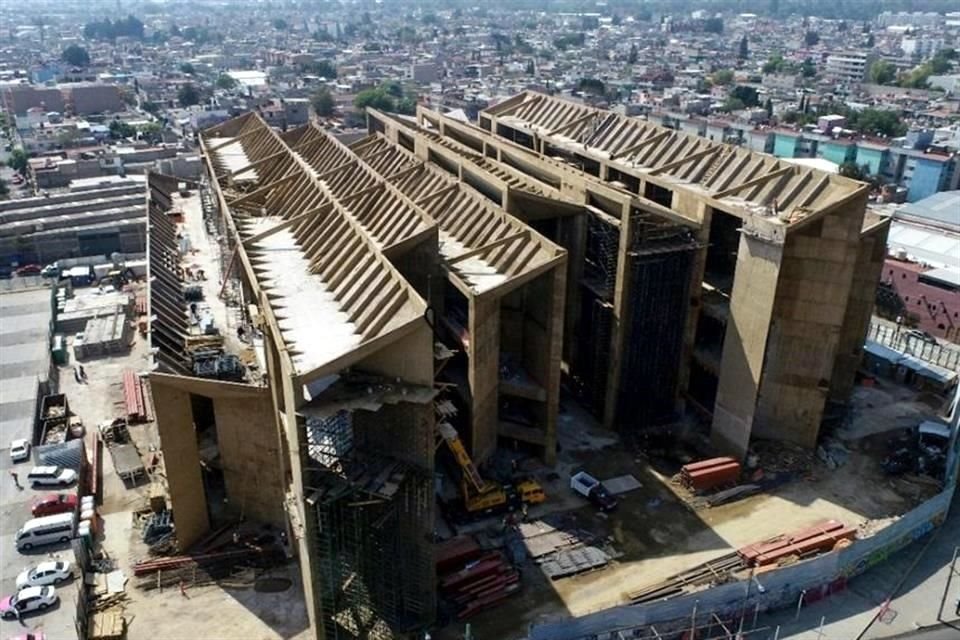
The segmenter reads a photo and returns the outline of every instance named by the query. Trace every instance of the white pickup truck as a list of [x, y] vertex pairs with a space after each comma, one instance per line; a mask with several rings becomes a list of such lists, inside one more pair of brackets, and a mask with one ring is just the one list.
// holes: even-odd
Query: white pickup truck
[[573, 490], [586, 498], [593, 504], [603, 511], [610, 511], [617, 507], [618, 500], [604, 488], [601, 482], [586, 472], [581, 471], [571, 476], [570, 481], [570, 485]]

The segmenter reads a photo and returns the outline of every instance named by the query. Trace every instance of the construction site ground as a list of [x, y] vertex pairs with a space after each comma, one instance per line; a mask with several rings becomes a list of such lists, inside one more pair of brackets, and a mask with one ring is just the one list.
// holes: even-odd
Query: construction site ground
[[[670, 480], [685, 460], [682, 455], [669, 455], [675, 459], [649, 458], [631, 451], [600, 427], [575, 404], [565, 400], [558, 427], [561, 448], [554, 480], [544, 482], [548, 502], [530, 510], [528, 521], [553, 512], [567, 512], [577, 527], [609, 540], [619, 556], [603, 569], [550, 582], [530, 560], [522, 568], [520, 593], [469, 620], [478, 638], [522, 638], [529, 624], [547, 618], [582, 615], [628, 602], [626, 594], [753, 542], [798, 529], [824, 519], [834, 519], [859, 529], [858, 536], [868, 535], [937, 492], [933, 483], [919, 479], [889, 478], [880, 467], [891, 431], [917, 424], [922, 415], [933, 416], [940, 400], [931, 396], [917, 399], [912, 391], [881, 383], [868, 389], [858, 388], [849, 420], [833, 434], [850, 452], [844, 463], [834, 469], [814, 457], [808, 471], [802, 471], [774, 489], [716, 507], [693, 507], [686, 491]], [[569, 489], [569, 475], [583, 468], [601, 480], [632, 473], [642, 487], [621, 495], [617, 511], [603, 515]], [[463, 631], [460, 621], [445, 628], [436, 637], [453, 638]], [[785, 452], [777, 463], [794, 462], [804, 454], [786, 447], [778, 447]], [[876, 421], [888, 426], [886, 431], [877, 433]], [[483, 523], [471, 525], [470, 531], [483, 531]], [[500, 529], [502, 524], [487, 522], [487, 528]]]
[[[272, 571], [270, 577], [289, 579], [292, 586], [282, 592], [266, 593], [256, 591], [251, 581], [237, 580], [233, 589], [214, 585], [187, 588], [187, 597], [176, 588], [145, 592], [134, 587], [132, 563], [147, 556], [147, 548], [134, 525], [134, 512], [147, 507], [152, 481], [163, 485], [162, 456], [151, 400], [146, 397], [149, 422], [128, 427], [131, 438], [138, 448], [145, 465], [149, 467], [156, 453], [160, 464], [150, 479], [133, 486], [126, 485], [116, 474], [109, 452], [104, 448], [102, 466], [103, 503], [100, 507], [104, 527], [101, 544], [117, 569], [121, 569], [128, 578], [123, 614], [128, 624], [127, 638], [131, 640], [162, 640], [178, 638], [254, 638], [258, 640], [306, 638], [309, 632], [299, 570], [295, 562]], [[72, 369], [78, 362], [72, 358], [60, 371], [60, 390], [67, 394], [72, 412], [81, 418], [86, 428], [88, 450], [92, 450], [98, 423], [123, 416], [124, 410], [122, 376], [125, 368], [144, 373], [149, 366], [147, 341], [138, 333], [129, 352], [121, 355], [82, 360], [88, 381], [78, 384]]]

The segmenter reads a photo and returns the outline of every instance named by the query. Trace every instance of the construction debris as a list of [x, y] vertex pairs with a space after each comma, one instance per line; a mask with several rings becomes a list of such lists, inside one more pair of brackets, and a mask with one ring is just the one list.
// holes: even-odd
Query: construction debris
[[142, 382], [133, 370], [124, 370], [123, 377], [123, 393], [127, 420], [131, 423], [137, 423], [146, 421], [148, 419], [142, 386]]
[[701, 588], [725, 583], [733, 579], [733, 573], [746, 568], [746, 564], [739, 554], [735, 552], [709, 561], [657, 583], [641, 589], [627, 593], [627, 596], [633, 604], [651, 602], [684, 594], [693, 587]]
[[519, 573], [511, 566], [500, 552], [493, 551], [485, 554], [465, 565], [459, 570], [441, 577], [439, 581], [440, 595], [455, 607], [457, 619], [465, 619], [500, 602], [519, 589]]

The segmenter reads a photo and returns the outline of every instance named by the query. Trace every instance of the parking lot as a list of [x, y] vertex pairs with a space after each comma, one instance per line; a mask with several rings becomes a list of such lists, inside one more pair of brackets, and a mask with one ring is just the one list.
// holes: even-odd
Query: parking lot
[[[50, 488], [34, 490], [29, 487], [25, 477], [32, 465], [29, 461], [13, 464], [9, 455], [8, 443], [4, 443], [4, 447], [0, 453], [0, 467], [2, 474], [0, 485], [0, 597], [5, 597], [14, 593], [16, 577], [22, 571], [40, 562], [59, 559], [73, 561], [73, 554], [68, 543], [46, 546], [27, 553], [18, 553], [15, 543], [16, 530], [25, 522], [31, 518], [30, 503], [36, 497], [52, 492]], [[0, 638], [8, 638], [32, 631], [41, 631], [51, 640], [76, 637], [74, 618], [77, 589], [76, 579], [56, 587], [61, 602], [46, 611], [26, 614], [21, 621], [0, 621]], [[16, 489], [10, 470], [17, 471], [22, 489]]]

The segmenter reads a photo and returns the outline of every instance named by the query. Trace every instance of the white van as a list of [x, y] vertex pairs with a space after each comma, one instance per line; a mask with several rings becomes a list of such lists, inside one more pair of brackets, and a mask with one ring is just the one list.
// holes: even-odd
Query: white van
[[66, 486], [71, 484], [77, 480], [77, 473], [72, 469], [55, 466], [39, 466], [34, 468], [27, 474], [27, 479], [33, 486]]
[[27, 551], [39, 546], [61, 542], [66, 542], [74, 538], [75, 520], [75, 514], [71, 512], [36, 518], [29, 520], [17, 531], [15, 540], [19, 551]]

